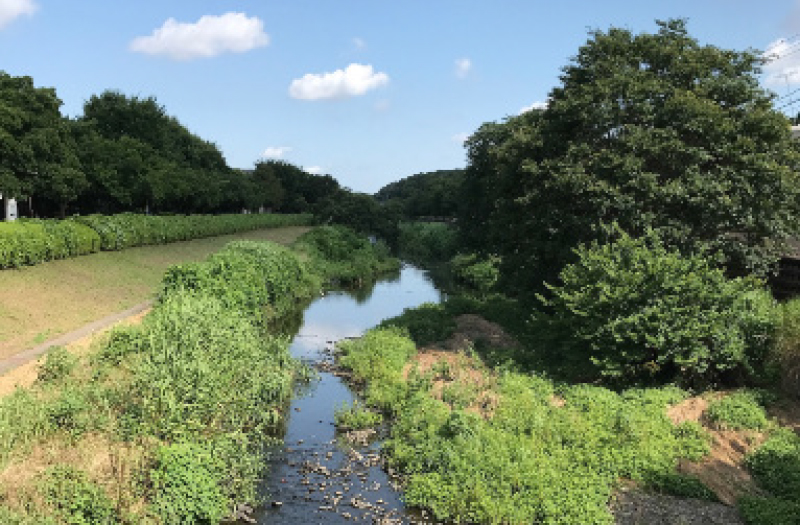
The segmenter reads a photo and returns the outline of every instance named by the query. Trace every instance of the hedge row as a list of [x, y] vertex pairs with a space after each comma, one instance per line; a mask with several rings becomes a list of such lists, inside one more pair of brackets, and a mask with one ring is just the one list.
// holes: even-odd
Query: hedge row
[[312, 217], [306, 214], [288, 215], [269, 214], [227, 215], [155, 216], [126, 213], [112, 216], [95, 215], [59, 220], [24, 219], [14, 222], [0, 222], [0, 268], [6, 268], [37, 264], [45, 261], [76, 256], [103, 250], [119, 250], [140, 245], [158, 244], [233, 233], [263, 228], [305, 225], [311, 225]]

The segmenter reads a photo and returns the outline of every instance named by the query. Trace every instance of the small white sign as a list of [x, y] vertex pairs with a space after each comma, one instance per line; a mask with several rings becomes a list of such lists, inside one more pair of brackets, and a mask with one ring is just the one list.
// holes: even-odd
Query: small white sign
[[17, 218], [17, 203], [15, 199], [8, 199], [6, 206], [6, 221], [15, 221]]

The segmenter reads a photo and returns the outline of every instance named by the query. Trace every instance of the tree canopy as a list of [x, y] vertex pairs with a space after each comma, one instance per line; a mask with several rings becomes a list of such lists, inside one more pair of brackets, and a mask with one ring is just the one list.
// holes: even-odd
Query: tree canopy
[[403, 216], [408, 218], [431, 217], [454, 217], [458, 214], [460, 203], [459, 195], [464, 173], [464, 169], [455, 169], [415, 174], [395, 182], [390, 183], [379, 190], [374, 196], [379, 202], [398, 206]]
[[614, 222], [633, 236], [652, 228], [668, 245], [690, 254], [702, 250], [718, 254], [731, 272], [768, 273], [780, 253], [785, 240], [797, 232], [797, 147], [791, 138], [788, 119], [772, 107], [773, 95], [758, 85], [760, 58], [754, 51], [733, 51], [699, 43], [688, 34], [684, 19], [658, 22], [658, 32], [637, 34], [618, 28], [594, 32], [563, 71], [560, 85], [551, 91], [547, 108], [482, 126], [467, 142], [469, 161], [464, 185], [462, 226], [471, 245], [502, 255], [506, 279], [522, 290], [542, 290], [543, 281], [556, 283], [559, 270], [573, 259], [576, 246], [602, 237], [605, 226]]
[[85, 187], [86, 181], [76, 155], [74, 142], [71, 132], [71, 123], [60, 114], [61, 101], [53, 88], [36, 88], [31, 77], [13, 77], [0, 70], [0, 193], [10, 196], [26, 197], [36, 193], [57, 202], [60, 207], [74, 200], [81, 189]]

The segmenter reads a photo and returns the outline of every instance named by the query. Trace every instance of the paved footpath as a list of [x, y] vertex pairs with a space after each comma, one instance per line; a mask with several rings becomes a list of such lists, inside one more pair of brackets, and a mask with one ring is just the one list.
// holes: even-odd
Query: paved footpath
[[0, 359], [0, 376], [24, 364], [36, 359], [45, 353], [54, 346], [62, 346], [67, 345], [127, 318], [139, 314], [152, 306], [152, 301], [146, 301], [124, 311], [109, 315], [101, 319], [88, 324], [77, 330], [62, 335], [47, 341], [32, 348], [25, 350], [7, 358]]

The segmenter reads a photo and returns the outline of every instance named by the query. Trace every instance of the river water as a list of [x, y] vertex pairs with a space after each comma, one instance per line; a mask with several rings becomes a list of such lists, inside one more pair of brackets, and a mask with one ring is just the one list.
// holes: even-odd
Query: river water
[[[291, 403], [284, 445], [271, 455], [269, 477], [265, 484], [266, 506], [255, 516], [259, 524], [328, 524], [360, 522], [373, 523], [398, 523], [421, 522], [419, 518], [407, 514], [397, 492], [392, 488], [390, 479], [380, 467], [378, 443], [356, 446], [345, 443], [336, 433], [333, 423], [335, 410], [344, 403], [352, 403], [354, 396], [342, 379], [329, 372], [321, 371], [318, 379], [302, 389]], [[371, 290], [363, 289], [352, 293], [340, 292], [330, 293], [312, 302], [305, 311], [302, 324], [290, 347], [293, 356], [313, 366], [330, 361], [333, 344], [340, 339], [359, 336], [385, 319], [398, 315], [406, 308], [414, 307], [426, 302], [440, 302], [442, 298], [425, 272], [411, 266], [404, 266], [397, 277], [377, 283]]]

